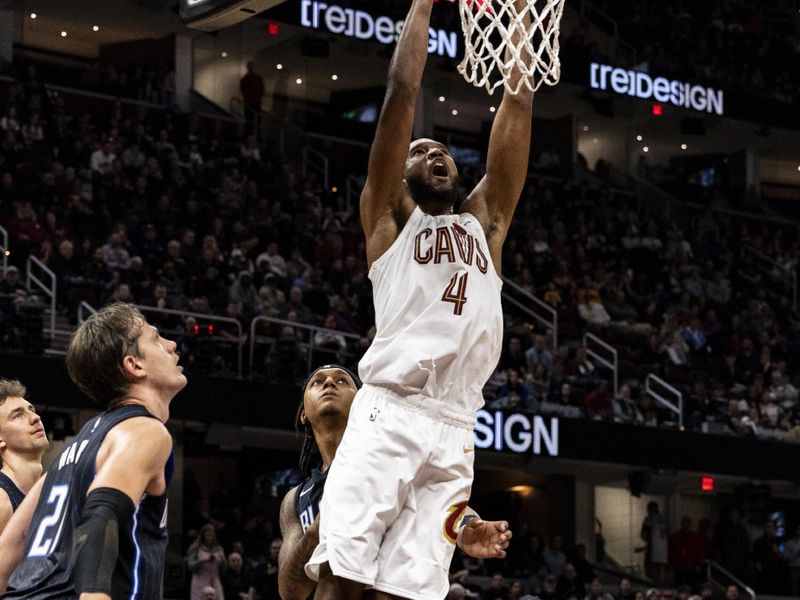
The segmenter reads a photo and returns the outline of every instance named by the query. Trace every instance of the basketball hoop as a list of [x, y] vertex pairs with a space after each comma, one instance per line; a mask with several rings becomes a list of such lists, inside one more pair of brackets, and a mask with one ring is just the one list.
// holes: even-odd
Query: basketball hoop
[[[504, 86], [512, 94], [518, 94], [523, 85], [534, 92], [544, 83], [552, 86], [559, 82], [560, 74], [559, 47], [559, 29], [565, 0], [524, 0], [525, 6], [518, 10], [516, 5], [519, 0], [459, 0], [459, 8], [465, 40], [465, 58], [457, 68], [467, 81], [478, 87], [485, 87], [491, 95], [497, 87]], [[510, 81], [516, 69], [522, 75], [516, 83]]]

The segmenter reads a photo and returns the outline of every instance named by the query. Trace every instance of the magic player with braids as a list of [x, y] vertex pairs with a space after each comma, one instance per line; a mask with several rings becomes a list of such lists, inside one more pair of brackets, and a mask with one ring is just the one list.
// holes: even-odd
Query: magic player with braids
[[[358, 378], [346, 368], [338, 365], [326, 365], [315, 370], [307, 380], [297, 412], [296, 427], [304, 436], [299, 466], [306, 479], [287, 493], [282, 503], [280, 517], [283, 541], [279, 558], [279, 589], [282, 600], [305, 600], [315, 589], [316, 583], [305, 575], [304, 566], [318, 542], [319, 508], [329, 468], [346, 428], [353, 399], [361, 384]], [[511, 535], [506, 521], [487, 522], [480, 519], [475, 512], [467, 508], [458, 523], [451, 523], [452, 533], [458, 544], [469, 555], [479, 558], [504, 557]]]

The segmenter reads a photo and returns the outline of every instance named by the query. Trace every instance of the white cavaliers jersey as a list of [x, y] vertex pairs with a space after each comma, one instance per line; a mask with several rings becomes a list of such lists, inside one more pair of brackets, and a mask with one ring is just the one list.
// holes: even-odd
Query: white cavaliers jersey
[[431, 216], [416, 207], [405, 226], [389, 249], [373, 263], [369, 275], [373, 285], [377, 332], [373, 343], [359, 363], [359, 374], [364, 383], [386, 388], [400, 396], [421, 398], [427, 406], [426, 410], [443, 415], [474, 420], [475, 413], [484, 403], [482, 389], [499, 360], [503, 333], [501, 298], [502, 281], [495, 272], [483, 229], [477, 219], [469, 214]]

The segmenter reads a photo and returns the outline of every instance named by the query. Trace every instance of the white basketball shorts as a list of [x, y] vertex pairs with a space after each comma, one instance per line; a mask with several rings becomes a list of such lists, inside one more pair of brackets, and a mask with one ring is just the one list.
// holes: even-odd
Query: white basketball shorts
[[305, 568], [310, 578], [318, 580], [320, 566], [327, 562], [334, 575], [364, 584], [370, 588], [413, 600], [441, 600], [449, 593], [448, 570], [454, 550], [457, 526], [469, 500], [473, 475], [474, 447], [473, 427], [466, 423], [439, 421], [425, 414], [424, 404], [396, 396], [383, 388], [365, 385], [354, 399], [345, 433], [329, 471], [320, 508], [319, 544]]

